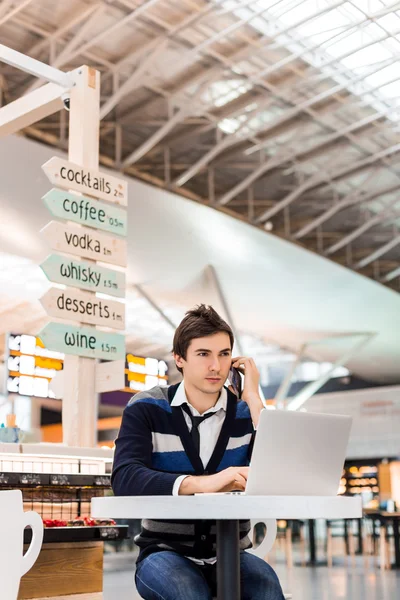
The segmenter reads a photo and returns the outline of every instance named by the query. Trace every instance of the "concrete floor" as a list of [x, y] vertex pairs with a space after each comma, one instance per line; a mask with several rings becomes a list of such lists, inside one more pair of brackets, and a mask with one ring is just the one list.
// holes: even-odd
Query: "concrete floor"
[[[367, 570], [363, 558], [356, 558], [356, 565], [351, 565], [343, 560], [338, 559], [332, 568], [322, 567], [313, 568], [305, 567], [295, 567], [288, 569], [285, 564], [283, 557], [278, 557], [273, 565], [281, 581], [284, 591], [292, 593], [294, 600], [400, 600], [400, 571], [389, 571], [381, 572], [371, 560]], [[139, 596], [135, 590], [133, 556], [106, 555], [104, 582], [104, 600], [139, 600]]]

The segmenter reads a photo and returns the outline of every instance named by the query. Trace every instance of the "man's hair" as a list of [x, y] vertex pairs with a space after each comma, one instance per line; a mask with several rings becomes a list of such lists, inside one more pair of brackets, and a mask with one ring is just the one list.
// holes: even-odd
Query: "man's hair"
[[[193, 309], [188, 311], [183, 319], [177, 328], [175, 332], [173, 343], [173, 353], [181, 357], [186, 360], [187, 351], [191, 341], [194, 339], [213, 335], [220, 332], [224, 332], [228, 334], [230, 339], [231, 349], [233, 349], [234, 341], [234, 336], [231, 328], [218, 314], [211, 306], [201, 304]], [[180, 373], [183, 373], [183, 370], [177, 366]]]

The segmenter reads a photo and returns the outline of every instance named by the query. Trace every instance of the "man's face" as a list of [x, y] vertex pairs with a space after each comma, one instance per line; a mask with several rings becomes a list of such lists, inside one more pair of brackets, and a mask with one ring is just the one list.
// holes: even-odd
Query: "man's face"
[[190, 344], [187, 351], [186, 360], [174, 354], [174, 357], [177, 365], [183, 369], [185, 383], [193, 386], [204, 393], [214, 394], [221, 390], [227, 378], [231, 365], [232, 353], [229, 335], [224, 332], [220, 332], [213, 335], [200, 338], [193, 339]]

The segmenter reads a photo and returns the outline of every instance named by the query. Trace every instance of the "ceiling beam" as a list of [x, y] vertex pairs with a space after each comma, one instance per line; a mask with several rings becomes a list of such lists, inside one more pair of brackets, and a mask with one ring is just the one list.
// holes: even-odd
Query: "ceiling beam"
[[386, 208], [382, 213], [376, 214], [360, 226], [324, 251], [325, 256], [329, 256], [359, 237], [364, 233], [373, 227], [394, 217], [392, 207], [399, 201], [396, 197]]
[[195, 101], [197, 97], [201, 96], [204, 91], [205, 86], [209, 85], [211, 81], [205, 81], [196, 90], [194, 96], [190, 97], [174, 115], [170, 117], [168, 121], [138, 148], [131, 153], [124, 159], [123, 164], [124, 168], [128, 167], [138, 161], [167, 135], [177, 124], [181, 122], [192, 112], [196, 112], [197, 105]]
[[[19, 13], [24, 10], [27, 6], [33, 2], [33, 0], [21, 0], [17, 3], [6, 0], [0, 8], [0, 26], [2, 26], [15, 17]], [[13, 3], [17, 5], [12, 8]]]
[[379, 248], [374, 251], [354, 265], [354, 269], [361, 269], [365, 267], [374, 261], [378, 259], [383, 255], [391, 250], [400, 244], [400, 235], [398, 235]]
[[306, 191], [317, 187], [327, 181], [333, 181], [337, 179], [345, 177], [350, 174], [368, 167], [372, 165], [383, 158], [396, 154], [400, 151], [400, 142], [390, 147], [375, 153], [361, 160], [340, 168], [332, 172], [328, 172], [322, 174], [318, 173], [308, 179], [300, 186], [277, 203], [274, 207], [260, 215], [257, 219], [258, 224], [263, 223], [268, 220], [280, 211], [292, 203]]
[[259, 166], [254, 172], [236, 186], [226, 193], [218, 200], [218, 204], [223, 205], [227, 204], [230, 200], [236, 196], [264, 174], [271, 170], [279, 167], [286, 163], [294, 160], [299, 161], [310, 153], [314, 153], [320, 151], [347, 134], [352, 133], [383, 117], [380, 113], [374, 113], [331, 134], [321, 140], [308, 149], [303, 151], [299, 150], [288, 154], [284, 152], [279, 156], [275, 157]]
[[382, 283], [386, 283], [391, 281], [397, 277], [400, 276], [400, 267], [397, 267], [391, 271], [383, 276], [380, 280]]
[[142, 62], [128, 78], [106, 102], [102, 106], [100, 110], [100, 119], [103, 119], [118, 103], [126, 95], [142, 85], [143, 81], [140, 80], [158, 57], [165, 49], [167, 45], [167, 41], [164, 41], [159, 44], [156, 44], [153, 49]]
[[365, 191], [363, 188], [376, 178], [376, 168], [373, 171], [359, 187], [351, 192], [320, 215], [307, 224], [292, 236], [295, 240], [300, 239], [331, 218], [340, 211], [344, 209], [353, 207], [354, 205], [363, 204], [392, 193], [400, 188], [400, 184], [382, 189], [377, 192], [375, 191], [365, 196], [362, 195]]
[[[83, 23], [64, 47], [61, 53], [51, 62], [51, 66], [59, 68], [67, 62], [67, 57], [81, 40], [90, 30], [97, 19], [101, 15], [105, 12], [106, 7], [102, 2], [88, 7], [79, 13], [74, 12], [74, 16], [62, 27], [58, 29], [25, 53], [29, 56], [35, 56], [45, 47], [53, 43], [67, 33], [71, 29], [75, 27], [83, 21]], [[25, 94], [38, 88], [42, 84], [43, 80], [37, 79], [22, 92]]]

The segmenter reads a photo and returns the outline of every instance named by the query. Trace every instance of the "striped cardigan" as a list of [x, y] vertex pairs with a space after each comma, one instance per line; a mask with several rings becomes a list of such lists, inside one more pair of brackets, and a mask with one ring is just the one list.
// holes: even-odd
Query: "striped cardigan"
[[[192, 475], [214, 474], [232, 466], [248, 466], [254, 438], [254, 431], [248, 406], [244, 401], [238, 401], [229, 390], [226, 415], [219, 437], [208, 465], [204, 468], [200, 457], [193, 444], [181, 407], [170, 407], [178, 385], [167, 387], [157, 387], [145, 392], [141, 392], [133, 397], [124, 411], [120, 431], [117, 438], [112, 477], [112, 484], [115, 495], [124, 496], [171, 495], [175, 480], [183, 474]], [[190, 557], [202, 559], [216, 556], [216, 521], [195, 520], [191, 521], [154, 520], [146, 519], [142, 521], [141, 533], [134, 539], [140, 548], [139, 561], [152, 552], [168, 549]], [[250, 521], [241, 521], [240, 526], [240, 548], [245, 549], [252, 546], [248, 534]]]

